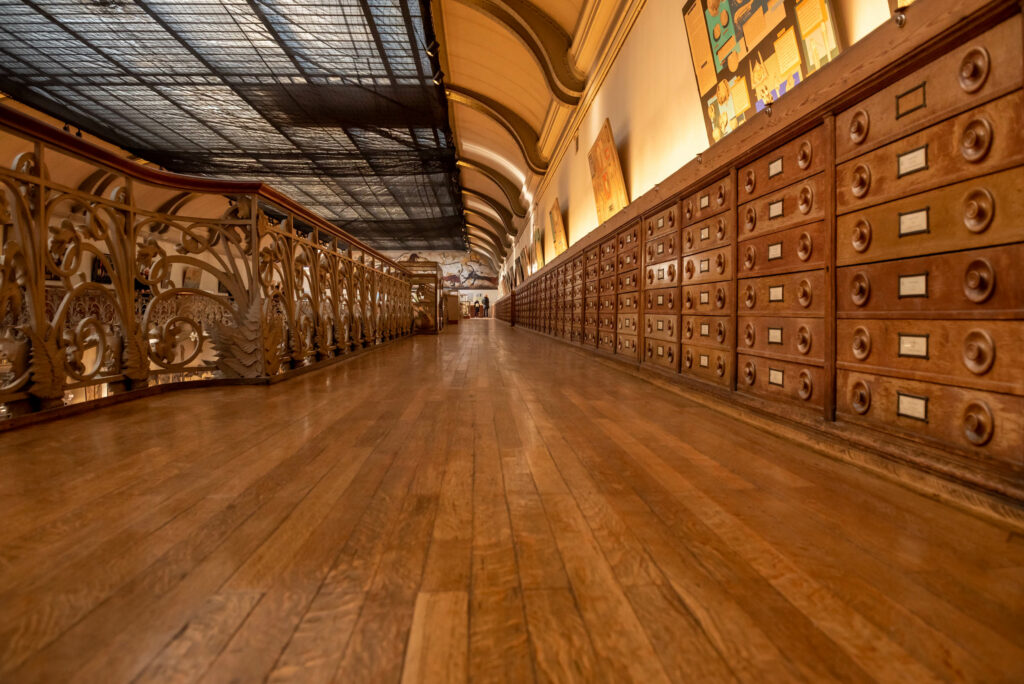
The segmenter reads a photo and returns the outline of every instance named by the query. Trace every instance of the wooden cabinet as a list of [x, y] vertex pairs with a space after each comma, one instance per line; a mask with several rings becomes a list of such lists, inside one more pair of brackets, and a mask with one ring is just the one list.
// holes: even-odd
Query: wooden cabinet
[[740, 276], [763, 275], [824, 268], [827, 244], [825, 223], [821, 221], [745, 241], [740, 246], [738, 257]]
[[685, 199], [683, 203], [683, 213], [684, 225], [689, 225], [703, 221], [710, 217], [727, 210], [732, 205], [732, 181], [730, 177], [726, 177], [708, 185]]
[[739, 229], [740, 239], [763, 235], [824, 218], [827, 204], [825, 178], [822, 173], [740, 206], [739, 211]]
[[700, 380], [726, 386], [730, 383], [731, 369], [734, 357], [730, 351], [716, 348], [685, 344], [681, 348], [682, 361], [681, 366], [682, 373]]
[[682, 288], [683, 312], [688, 313], [695, 312], [717, 314], [724, 314], [729, 313], [735, 290], [735, 282], [723, 282], [704, 285], [689, 286]]
[[725, 348], [730, 348], [732, 343], [731, 328], [731, 318], [723, 316], [682, 316], [682, 342]]
[[769, 398], [819, 408], [823, 407], [827, 387], [824, 381], [824, 370], [819, 367], [793, 363], [775, 358], [762, 358], [739, 353], [737, 357], [738, 381], [737, 386], [740, 391], [765, 396]]
[[650, 216], [643, 222], [646, 228], [645, 234], [648, 241], [665, 233], [673, 231], [677, 231], [680, 226], [679, 215], [679, 208], [678, 203], [674, 202]]
[[744, 202], [772, 193], [799, 180], [822, 172], [831, 161], [826, 127], [822, 125], [782, 146], [776, 150], [739, 169], [738, 175], [739, 201]]
[[679, 370], [679, 344], [657, 339], [645, 339], [645, 354], [644, 358], [645, 362], [655, 365], [661, 368], [677, 371]]
[[735, 221], [735, 212], [730, 210], [726, 213], [712, 218], [704, 222], [684, 228], [682, 232], [682, 253], [686, 254], [698, 251], [703, 251], [721, 246], [729, 243], [733, 240]]
[[644, 333], [646, 338], [657, 339], [665, 341], [679, 342], [679, 315], [649, 314], [645, 317]]

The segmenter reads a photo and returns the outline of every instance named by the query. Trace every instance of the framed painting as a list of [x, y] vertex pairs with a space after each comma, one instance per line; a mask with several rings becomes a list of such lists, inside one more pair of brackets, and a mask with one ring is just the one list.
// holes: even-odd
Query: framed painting
[[599, 223], [604, 223], [627, 205], [629, 200], [622, 171], [609, 120], [606, 119], [595, 141], [588, 154], [590, 173], [592, 180]]
[[567, 234], [558, 198], [556, 198], [548, 212], [548, 217], [553, 243], [555, 256], [565, 251], [568, 247]]

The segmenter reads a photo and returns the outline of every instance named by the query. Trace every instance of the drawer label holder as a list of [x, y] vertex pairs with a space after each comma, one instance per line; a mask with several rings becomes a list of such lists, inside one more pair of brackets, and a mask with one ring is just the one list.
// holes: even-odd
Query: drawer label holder
[[903, 357], [928, 359], [929, 335], [911, 335], [900, 333], [898, 336], [898, 356]]
[[928, 169], [928, 144], [902, 154], [897, 156], [898, 170], [897, 178], [901, 178]]
[[898, 286], [898, 297], [903, 298], [928, 297], [928, 273], [909, 275], [899, 277]]
[[701, 354], [699, 357], [699, 363], [700, 367], [705, 368], [709, 368], [709, 356], [705, 354]]
[[769, 178], [773, 178], [779, 174], [783, 173], [783, 158], [781, 157], [769, 163], [768, 174]]
[[780, 302], [784, 301], [784, 285], [779, 285], [777, 286], [771, 286], [769, 289], [769, 302]]
[[700, 197], [699, 203], [700, 209], [708, 208], [710, 205], [710, 195], [705, 195]]
[[708, 240], [710, 237], [710, 226], [703, 226], [700, 231], [700, 241]]
[[700, 304], [708, 304], [710, 300], [710, 295], [709, 291], [701, 291], [700, 294]]
[[903, 237], [913, 235], [930, 232], [929, 208], [899, 214], [899, 237]]
[[927, 413], [928, 398], [897, 392], [897, 413], [899, 416], [921, 421], [928, 422]]
[[768, 212], [769, 216], [769, 219], [773, 219], [781, 217], [784, 215], [784, 200], [780, 198], [780, 200], [770, 203]]
[[769, 368], [769, 372], [768, 381], [770, 385], [782, 387], [784, 386], [784, 371], [780, 369], [775, 369]]
[[768, 255], [767, 257], [769, 261], [773, 260], [782, 259], [782, 241], [777, 243], [773, 243], [768, 246]]
[[896, 96], [896, 120], [927, 106], [926, 99], [926, 82], [922, 82], [921, 84]]
[[777, 345], [783, 344], [783, 328], [773, 327], [768, 327], [768, 344]]
[[703, 337], [708, 337], [710, 334], [709, 327], [709, 323], [702, 323], [700, 326], [700, 335]]

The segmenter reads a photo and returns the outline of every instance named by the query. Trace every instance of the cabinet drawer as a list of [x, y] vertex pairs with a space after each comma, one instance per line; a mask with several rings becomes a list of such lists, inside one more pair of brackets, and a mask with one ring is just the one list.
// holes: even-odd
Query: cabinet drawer
[[1020, 114], [1024, 101], [1024, 95], [1019, 91], [837, 166], [836, 191], [838, 212], [843, 213], [991, 172], [1024, 161], [1024, 126], [1020, 126]]
[[593, 296], [598, 294], [599, 284], [597, 280], [585, 282], [584, 293], [585, 296]]
[[645, 286], [649, 288], [659, 288], [679, 285], [679, 264], [678, 260], [671, 260], [647, 266], [645, 273]]
[[731, 206], [732, 198], [732, 178], [726, 177], [707, 186], [684, 200], [683, 215], [685, 225], [690, 225], [704, 220], [726, 210]]
[[638, 221], [628, 228], [618, 233], [617, 238], [618, 253], [621, 254], [624, 250], [632, 248], [638, 248], [640, 243], [639, 238], [640, 228], [640, 224]]
[[637, 291], [639, 287], [639, 271], [635, 270], [619, 275], [617, 279], [617, 286], [619, 292]]
[[681, 372], [686, 375], [696, 377], [722, 385], [728, 386], [731, 382], [731, 365], [733, 358], [732, 352], [726, 350], [693, 345], [682, 345], [681, 352], [682, 359], [681, 366]]
[[600, 257], [600, 250], [597, 246], [593, 248], [589, 249], [585, 252], [585, 263], [587, 266], [596, 265], [598, 264]]
[[612, 311], [607, 313], [602, 312], [598, 318], [598, 329], [603, 330], [612, 331], [616, 330], [617, 320], [616, 314]]
[[679, 344], [655, 339], [647, 339], [644, 341], [645, 353], [644, 358], [646, 362], [662, 367], [677, 371], [679, 370]]
[[678, 288], [666, 288], [668, 289], [650, 290], [645, 291], [645, 301], [646, 305], [645, 310], [646, 313], [679, 313], [680, 296]]
[[684, 287], [682, 292], [683, 302], [683, 311], [687, 313], [694, 312], [716, 314], [727, 314], [731, 310], [734, 293], [734, 282], [722, 282], [717, 283]]
[[632, 314], [619, 314], [617, 317], [617, 332], [629, 335], [636, 335], [638, 331], [638, 315], [634, 313]]
[[739, 245], [740, 276], [763, 275], [821, 268], [824, 266], [826, 245], [825, 236], [825, 222], [818, 222], [745, 241]]
[[795, 402], [804, 405], [823, 408], [826, 393], [823, 368], [810, 366], [773, 359], [762, 358], [740, 354], [737, 358], [738, 377], [737, 389], [742, 392]]
[[584, 314], [584, 327], [592, 327], [596, 328], [598, 320], [598, 313], [596, 312], [586, 311]]
[[725, 316], [684, 316], [682, 327], [682, 342], [687, 343], [694, 343], [704, 346], [711, 346], [725, 348], [731, 348], [733, 343], [730, 333], [731, 319]]
[[679, 236], [678, 232], [674, 231], [649, 240], [648, 241], [645, 248], [646, 260], [647, 265], [676, 258], [679, 254]]
[[617, 300], [618, 305], [617, 309], [620, 313], [629, 312], [637, 312], [639, 309], [639, 293], [627, 293], [623, 294], [619, 294]]
[[603, 278], [610, 275], [614, 275], [616, 268], [615, 259], [613, 255], [611, 258], [601, 260], [599, 268], [599, 277]]
[[841, 265], [907, 257], [965, 249], [971, 249], [1024, 240], [1024, 168], [1016, 168], [841, 216], [837, 222], [837, 262]]
[[596, 327], [589, 327], [585, 326], [583, 332], [583, 341], [584, 345], [596, 347], [598, 340]]
[[1021, 84], [1022, 36], [1021, 16], [1012, 19], [951, 51], [838, 116], [836, 120], [836, 151], [838, 159], [844, 160], [869, 150], [902, 135], [984, 102]]
[[728, 246], [705, 252], [694, 254], [684, 257], [683, 271], [684, 275], [683, 280], [684, 284], [707, 282], [712, 282], [731, 279], [733, 274], [732, 261], [732, 247]]
[[873, 317], [877, 314], [898, 314], [905, 317], [957, 317], [980, 318], [1024, 318], [1024, 244], [1007, 246], [879, 263], [837, 268], [837, 313], [849, 317]]
[[991, 321], [839, 320], [837, 326], [837, 364], [846, 369], [890, 375], [894, 374], [919, 380], [1024, 395], [1024, 323], [1016, 321]]
[[826, 293], [824, 287], [824, 271], [819, 270], [800, 273], [739, 280], [739, 308], [741, 313], [756, 314], [776, 314], [819, 315], [823, 312]]
[[645, 336], [649, 338], [675, 342], [679, 342], [679, 319], [678, 315], [651, 315], [645, 315]]
[[823, 173], [769, 194], [739, 207], [739, 239], [743, 240], [769, 233], [773, 233], [794, 226], [823, 219], [825, 214], [826, 198], [825, 177]]
[[636, 336], [619, 333], [616, 337], [616, 354], [633, 359], [638, 359], [638, 341]]
[[617, 264], [617, 271], [621, 273], [635, 269], [639, 266], [638, 261], [638, 247], [631, 247], [619, 251], [616, 262]]
[[588, 297], [584, 299], [584, 311], [587, 313], [592, 313], [596, 314], [598, 310], [598, 301], [599, 301], [597, 297]]
[[615, 352], [615, 333], [611, 330], [603, 330], [599, 329], [598, 334], [598, 348], [610, 352]]
[[792, 141], [739, 170], [738, 178], [739, 188], [739, 201], [744, 202], [775, 191], [824, 170], [827, 160], [827, 135], [824, 126], [819, 126], [810, 132]]
[[678, 202], [673, 202], [671, 205], [665, 208], [649, 217], [644, 221], [646, 237], [648, 241], [665, 233], [676, 230], [679, 226], [679, 207]]
[[614, 314], [616, 310], [616, 296], [612, 295], [604, 295], [599, 298], [599, 305], [598, 310], [599, 314]]
[[613, 261], [616, 253], [617, 241], [615, 237], [607, 239], [600, 244], [600, 257], [602, 262], [609, 260]]
[[598, 280], [599, 276], [599, 267], [597, 263], [586, 266], [585, 279], [586, 282]]
[[711, 249], [730, 243], [734, 232], [734, 225], [735, 213], [731, 210], [726, 213], [712, 218], [704, 222], [683, 228], [682, 249], [683, 254]]
[[818, 318], [740, 316], [737, 321], [738, 339], [738, 348], [742, 351], [758, 355], [786, 359], [793, 361], [819, 364], [824, 362], [825, 344], [824, 319]]
[[616, 289], [616, 282], [617, 278], [613, 275], [608, 277], [604, 277], [600, 279], [598, 293], [601, 295], [614, 294]]
[[900, 432], [922, 438], [945, 450], [958, 450], [980, 456], [998, 459], [1018, 467], [1024, 464], [1024, 398], [1013, 396], [857, 372], [840, 370], [837, 375], [837, 412], [844, 420], [871, 425], [888, 432]]

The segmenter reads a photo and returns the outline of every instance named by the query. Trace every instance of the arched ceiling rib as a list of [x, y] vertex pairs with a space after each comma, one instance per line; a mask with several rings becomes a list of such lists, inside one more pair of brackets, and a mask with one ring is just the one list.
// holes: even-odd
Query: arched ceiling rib
[[506, 198], [512, 211], [517, 217], [522, 218], [526, 217], [527, 207], [520, 202], [520, 188], [499, 171], [484, 163], [462, 158], [457, 163], [459, 167], [473, 170], [482, 174], [492, 181], [499, 187]]
[[495, 253], [503, 258], [508, 255], [508, 249], [493, 238], [488, 232], [476, 225], [469, 223], [467, 225], [469, 236], [477, 238], [491, 247]]
[[511, 211], [499, 201], [484, 193], [463, 186], [462, 191], [465, 198], [480, 202], [491, 208], [500, 218], [510, 235], [514, 236], [516, 232]]
[[471, 251], [483, 257], [495, 270], [495, 272], [500, 272], [499, 261], [495, 259], [494, 255], [488, 251], [476, 245], [471, 243], [470, 248]]
[[539, 143], [539, 133], [532, 128], [528, 122], [509, 107], [480, 93], [456, 86], [450, 84], [446, 91], [450, 101], [470, 108], [493, 119], [512, 136], [531, 171], [542, 175], [547, 171], [548, 163], [541, 153]]
[[486, 226], [496, 239], [503, 244], [509, 243], [509, 236], [506, 230], [496, 221], [488, 215], [475, 211], [467, 209], [465, 213], [468, 221], [480, 226]]

